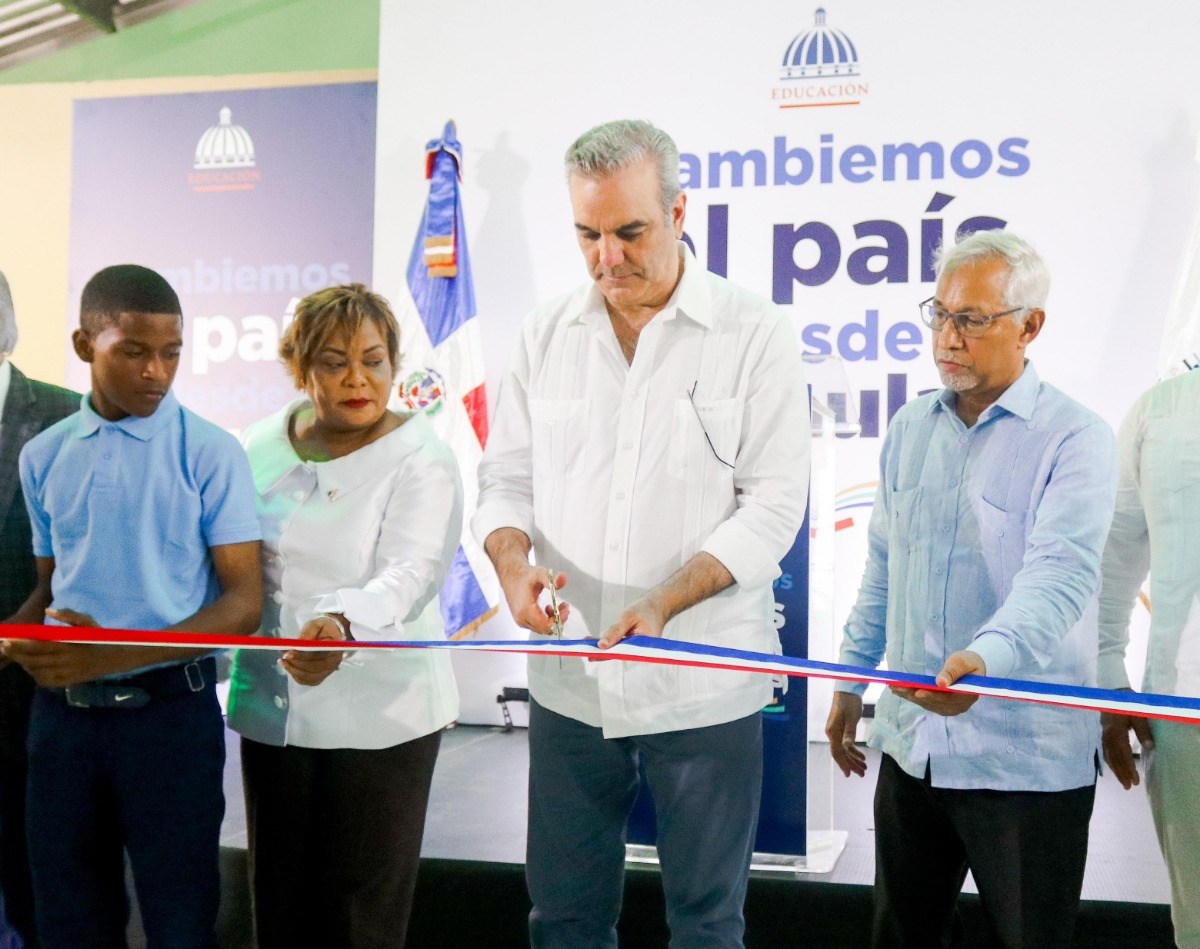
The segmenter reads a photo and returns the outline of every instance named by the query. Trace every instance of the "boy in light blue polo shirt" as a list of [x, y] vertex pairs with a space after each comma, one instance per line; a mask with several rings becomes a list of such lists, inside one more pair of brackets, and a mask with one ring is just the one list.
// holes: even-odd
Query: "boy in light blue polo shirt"
[[[237, 634], [253, 633], [261, 613], [260, 535], [250, 468], [236, 439], [180, 406], [170, 391], [182, 346], [182, 315], [177, 295], [160, 275], [141, 266], [121, 265], [100, 270], [82, 290], [80, 328], [73, 333], [74, 351], [91, 368], [91, 391], [76, 412], [29, 442], [20, 456], [20, 475], [33, 529], [39, 586], [9, 622], [62, 624]], [[128, 851], [149, 945], [184, 948], [214, 946], [219, 893], [218, 840], [223, 811], [224, 736], [212, 658], [203, 650], [8, 641], [3, 654], [23, 665], [38, 683], [29, 728], [29, 840], [38, 928], [43, 949], [85, 949], [123, 945], [128, 913], [122, 850]]]

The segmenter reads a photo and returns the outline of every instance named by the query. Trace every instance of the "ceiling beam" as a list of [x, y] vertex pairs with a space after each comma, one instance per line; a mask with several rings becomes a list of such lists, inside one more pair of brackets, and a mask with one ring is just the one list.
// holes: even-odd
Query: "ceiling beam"
[[116, 33], [116, 27], [113, 17], [113, 0], [60, 0], [63, 6], [95, 24], [99, 28], [109, 33]]

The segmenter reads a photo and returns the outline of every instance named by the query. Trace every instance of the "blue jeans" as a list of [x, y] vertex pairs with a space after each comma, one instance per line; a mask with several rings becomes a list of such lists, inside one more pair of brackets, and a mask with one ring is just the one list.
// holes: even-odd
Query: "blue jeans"
[[604, 739], [601, 730], [557, 714], [531, 701], [529, 741], [530, 759], [527, 878], [531, 899], [530, 936], [533, 949], [614, 949], [623, 892], [626, 822], [639, 790], [638, 761], [644, 761], [656, 807], [657, 841], [672, 949], [738, 949], [743, 945], [745, 897], [761, 792], [762, 768], [761, 714], [715, 726], [618, 739]]
[[209, 949], [216, 946], [215, 927], [220, 894], [218, 848], [223, 812], [224, 727], [213, 684], [201, 691], [154, 700], [143, 708], [75, 708], [54, 692], [37, 689], [30, 720], [27, 822], [39, 938], [44, 949], [123, 949], [128, 916], [123, 849], [128, 851], [146, 936], [151, 949]]

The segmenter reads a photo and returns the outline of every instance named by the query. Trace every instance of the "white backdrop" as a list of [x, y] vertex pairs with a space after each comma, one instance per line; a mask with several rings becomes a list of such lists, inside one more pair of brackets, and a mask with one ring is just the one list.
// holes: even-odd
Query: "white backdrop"
[[[645, 117], [672, 133], [684, 154], [683, 180], [689, 195], [686, 229], [703, 263], [727, 251], [729, 278], [784, 304], [810, 352], [827, 347], [844, 359], [854, 402], [863, 404], [865, 434], [839, 444], [839, 609], [848, 611], [861, 574], [867, 508], [852, 505], [870, 495], [889, 402], [938, 384], [915, 304], [933, 293], [922, 265], [922, 243], [979, 215], [1002, 219], [1041, 249], [1054, 274], [1046, 328], [1029, 352], [1043, 377], [1096, 410], [1115, 427], [1137, 395], [1155, 381], [1162, 332], [1200, 189], [1200, 168], [1194, 160], [1200, 124], [1200, 4], [1131, 5], [1113, 0], [1033, 2], [833, 0], [824, 5], [826, 28], [854, 44], [836, 75], [786, 80], [780, 66], [792, 40], [814, 27], [818, 6], [769, 0], [613, 0], [601, 6], [555, 2], [427, 4], [382, 0], [374, 274], [378, 290], [398, 302], [404, 296], [403, 271], [424, 200], [423, 145], [453, 117], [464, 146], [464, 204], [486, 351], [490, 403], [522, 315], [535, 304], [587, 278], [575, 244], [560, 158], [582, 130], [615, 117]], [[512, 684], [524, 673], [517, 667], [487, 672], [476, 690], [490, 704], [493, 684]], [[728, 214], [725, 237], [709, 227], [710, 214]], [[482, 632], [496, 638], [510, 621], [501, 617]], [[925, 153], [915, 164], [904, 156], [918, 147]]]

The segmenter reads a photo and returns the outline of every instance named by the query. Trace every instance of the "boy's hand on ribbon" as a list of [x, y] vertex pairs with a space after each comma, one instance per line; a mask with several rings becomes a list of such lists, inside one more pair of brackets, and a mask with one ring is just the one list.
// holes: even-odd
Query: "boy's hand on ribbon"
[[[64, 688], [92, 681], [122, 670], [120, 653], [117, 648], [102, 645], [63, 643], [29, 640], [4, 640], [2, 650], [4, 657], [20, 664], [40, 686], [48, 688]], [[97, 627], [98, 623], [88, 614], [65, 608], [47, 608], [44, 614], [69, 626]]]

